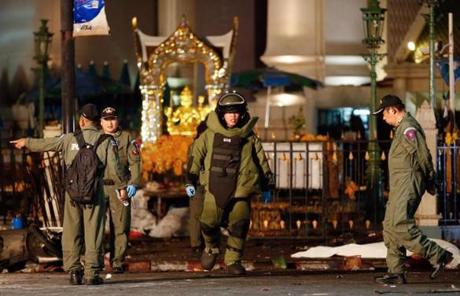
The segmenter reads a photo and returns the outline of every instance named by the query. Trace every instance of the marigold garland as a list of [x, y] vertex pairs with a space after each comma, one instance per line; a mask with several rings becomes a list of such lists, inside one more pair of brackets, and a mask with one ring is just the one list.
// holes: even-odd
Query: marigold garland
[[193, 142], [193, 138], [185, 136], [173, 135], [175, 136], [166, 135], [161, 136], [157, 142], [144, 144], [142, 150], [143, 176], [144, 180], [148, 180], [151, 173], [163, 174], [172, 173], [176, 176], [181, 176], [184, 172], [184, 166], [187, 162], [189, 145]]

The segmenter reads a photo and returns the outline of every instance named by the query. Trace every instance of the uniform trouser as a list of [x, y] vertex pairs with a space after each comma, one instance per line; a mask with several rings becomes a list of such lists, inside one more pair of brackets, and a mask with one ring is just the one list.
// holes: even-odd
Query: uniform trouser
[[105, 185], [104, 187], [104, 191], [106, 195], [108, 214], [108, 218], [110, 230], [109, 240], [110, 250], [110, 256], [112, 267], [122, 267], [126, 254], [128, 246], [128, 237], [130, 229], [131, 215], [131, 206], [124, 206], [117, 197], [115, 191], [116, 187]]
[[190, 216], [189, 225], [190, 244], [192, 248], [200, 247], [202, 244], [202, 240], [200, 222], [199, 220], [203, 209], [204, 195], [204, 187], [200, 185], [196, 189], [196, 194], [194, 197], [189, 199]]
[[405, 271], [404, 264], [406, 256], [406, 249], [418, 254], [429, 260], [432, 265], [435, 265], [444, 251], [441, 247], [434, 242], [428, 239], [415, 224], [414, 215], [421, 201], [421, 197], [417, 197], [414, 194], [397, 197], [388, 201], [385, 216], [383, 223], [383, 229], [384, 241], [387, 248], [387, 255], [386, 260], [389, 273], [401, 273]]
[[103, 194], [99, 194], [96, 203], [92, 207], [73, 204], [69, 196], [65, 196], [63, 232], [62, 241], [64, 270], [69, 271], [74, 271], [83, 269], [80, 260], [80, 256], [83, 249], [83, 243], [85, 248], [85, 261], [84, 272], [86, 278], [92, 278], [98, 275], [104, 266], [103, 255], [104, 216], [105, 210], [105, 204]]
[[218, 251], [220, 240], [220, 226], [226, 224], [228, 225], [229, 236], [227, 242], [227, 247], [224, 258], [224, 262], [226, 265], [230, 265], [241, 260], [249, 226], [250, 212], [250, 198], [232, 198], [225, 209], [219, 208], [216, 203], [214, 196], [207, 191], [205, 194], [203, 210], [200, 219], [206, 249], [205, 251], [213, 253], [218, 253]]

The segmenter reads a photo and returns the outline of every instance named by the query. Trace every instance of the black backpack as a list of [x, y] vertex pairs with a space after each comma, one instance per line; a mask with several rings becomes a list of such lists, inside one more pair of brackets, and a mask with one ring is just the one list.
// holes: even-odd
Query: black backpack
[[69, 168], [67, 169], [65, 181], [65, 189], [73, 202], [81, 204], [92, 204], [94, 201], [94, 195], [97, 189], [99, 179], [101, 175], [101, 162], [96, 153], [97, 148], [103, 141], [111, 136], [107, 134], [104, 134], [100, 136], [94, 145], [87, 144], [84, 139], [81, 131], [78, 131], [73, 134], [76, 137], [79, 149]]

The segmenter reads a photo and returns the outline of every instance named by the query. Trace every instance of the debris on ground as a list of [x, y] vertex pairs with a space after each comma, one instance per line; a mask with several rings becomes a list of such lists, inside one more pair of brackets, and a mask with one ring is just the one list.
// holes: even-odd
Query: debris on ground
[[[375, 242], [377, 243], [363, 244], [356, 244], [354, 243], [341, 246], [332, 247], [326, 246], [318, 246], [309, 248], [305, 251], [297, 252], [291, 255], [292, 258], [308, 258], [312, 259], [317, 258], [328, 258], [334, 256], [334, 255], [346, 257], [356, 257], [372, 259], [386, 258], [387, 250], [383, 242]], [[440, 246], [453, 254], [454, 258], [450, 264], [445, 267], [449, 269], [455, 269], [460, 267], [460, 249], [453, 244], [444, 240], [432, 239], [434, 241]], [[408, 251], [408, 256], [412, 256], [417, 258], [421, 257]]]

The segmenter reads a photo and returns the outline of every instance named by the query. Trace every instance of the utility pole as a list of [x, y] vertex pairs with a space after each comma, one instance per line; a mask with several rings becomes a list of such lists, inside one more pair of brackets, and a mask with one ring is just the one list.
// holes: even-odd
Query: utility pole
[[75, 45], [73, 35], [73, 0], [61, 0], [61, 38], [62, 42], [61, 53], [61, 92], [62, 114], [62, 125], [64, 133], [73, 132], [75, 129]]
[[[363, 23], [365, 31], [365, 38], [363, 42], [369, 50], [369, 56], [365, 56], [365, 59], [369, 64], [371, 68], [370, 74], [371, 82], [371, 91], [369, 108], [371, 113], [375, 111], [378, 105], [377, 100], [377, 81], [376, 66], [383, 56], [377, 52], [384, 42], [382, 35], [386, 9], [379, 7], [379, 0], [368, 0], [367, 7], [361, 9], [363, 16]], [[383, 203], [383, 194], [382, 171], [380, 167], [381, 161], [380, 149], [377, 134], [377, 118], [371, 114], [369, 117], [369, 142], [367, 154], [368, 156], [368, 163], [366, 171], [366, 184], [368, 197], [373, 205], [373, 215], [374, 223], [379, 224], [382, 219], [381, 210]]]
[[48, 54], [48, 50], [53, 34], [48, 31], [47, 24], [48, 20], [42, 18], [41, 23], [39, 31], [34, 32], [35, 50], [35, 54], [34, 58], [37, 62], [38, 68], [35, 69], [38, 77], [39, 93], [39, 121], [38, 119], [39, 127], [39, 136], [43, 138], [43, 132], [45, 124], [44, 116], [45, 102], [45, 96], [46, 92], [45, 85], [45, 81], [47, 70], [47, 63], [49, 58]]
[[454, 44], [453, 21], [453, 13], [449, 12], [448, 16], [449, 36], [449, 96], [450, 108], [453, 114], [453, 119], [454, 129], [456, 129], [456, 124], [455, 113], [456, 109], [455, 98], [455, 87], [454, 64]]
[[436, 103], [435, 68], [435, 56], [436, 52], [435, 45], [435, 9], [439, 4], [439, 0], [417, 0], [421, 4], [426, 4], [429, 10], [429, 14], [423, 15], [428, 23], [429, 29], [429, 100], [434, 112], [436, 109]]
[[433, 110], [436, 110], [436, 100], [435, 77], [435, 33], [434, 29], [435, 23], [435, 6], [438, 2], [435, 0], [428, 0], [427, 3], [430, 9], [429, 20], [429, 37], [430, 59], [430, 80], [429, 85], [430, 95], [430, 99]]

